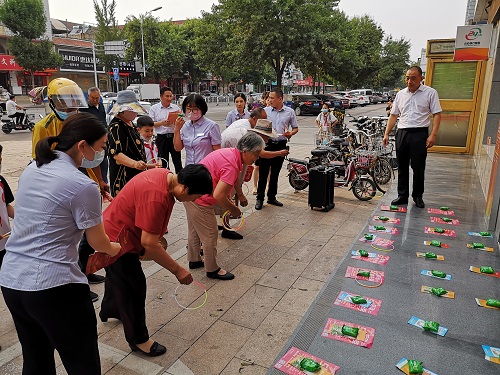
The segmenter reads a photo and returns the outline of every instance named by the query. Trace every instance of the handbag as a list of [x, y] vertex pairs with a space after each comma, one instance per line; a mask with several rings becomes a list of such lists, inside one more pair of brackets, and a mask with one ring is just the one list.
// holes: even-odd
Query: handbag
[[252, 165], [248, 165], [246, 171], [243, 181], [244, 179], [244, 182], [249, 182], [251, 180], [254, 168], [254, 166]]

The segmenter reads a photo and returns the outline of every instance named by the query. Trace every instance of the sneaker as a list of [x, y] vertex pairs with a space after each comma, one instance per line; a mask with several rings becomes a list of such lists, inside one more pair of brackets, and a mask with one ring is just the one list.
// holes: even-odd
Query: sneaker
[[99, 298], [98, 294], [94, 292], [90, 291], [90, 295], [92, 302], [97, 302]]
[[89, 283], [90, 284], [99, 284], [104, 282], [106, 277], [95, 274], [90, 274], [86, 276]]

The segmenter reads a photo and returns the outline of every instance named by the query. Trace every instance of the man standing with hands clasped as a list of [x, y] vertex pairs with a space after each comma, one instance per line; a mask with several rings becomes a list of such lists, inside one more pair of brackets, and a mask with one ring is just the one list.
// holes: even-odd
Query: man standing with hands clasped
[[169, 153], [171, 155], [176, 174], [178, 174], [182, 168], [181, 153], [175, 150], [173, 143], [175, 118], [171, 115], [169, 119], [170, 113], [181, 113], [181, 109], [176, 105], [172, 104], [173, 96], [172, 89], [169, 87], [162, 87], [160, 90], [160, 96], [161, 102], [152, 106], [149, 113], [154, 122], [156, 137], [156, 144], [158, 148], [158, 154], [162, 161], [163, 168], [168, 168]]
[[[421, 67], [413, 66], [406, 73], [405, 79], [407, 87], [396, 94], [393, 104], [383, 140], [384, 145], [388, 145], [389, 134], [394, 126], [398, 117], [400, 118], [396, 135], [396, 152], [398, 164], [398, 197], [391, 202], [394, 205], [408, 204], [409, 192], [409, 166], [411, 165], [413, 172], [413, 187], [412, 196], [416, 206], [423, 209], [425, 205], [423, 200], [426, 157], [428, 148], [432, 147], [435, 143], [441, 119], [441, 108], [437, 91], [431, 87], [425, 86], [421, 83], [423, 78]], [[430, 114], [433, 114], [433, 122], [432, 131], [429, 136]]]

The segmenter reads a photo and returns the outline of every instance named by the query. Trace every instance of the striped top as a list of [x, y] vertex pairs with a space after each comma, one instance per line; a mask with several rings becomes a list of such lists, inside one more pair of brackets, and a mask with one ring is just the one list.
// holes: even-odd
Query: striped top
[[11, 235], [6, 244], [6, 253], [0, 273], [0, 285], [11, 289], [25, 291], [38, 291], [72, 283], [87, 283], [87, 279], [78, 266], [78, 245], [85, 229], [93, 227], [102, 222], [101, 198], [97, 184], [78, 170], [72, 158], [65, 153], [56, 151], [59, 158], [37, 169], [36, 163], [31, 163], [21, 175], [16, 196], [16, 211]]

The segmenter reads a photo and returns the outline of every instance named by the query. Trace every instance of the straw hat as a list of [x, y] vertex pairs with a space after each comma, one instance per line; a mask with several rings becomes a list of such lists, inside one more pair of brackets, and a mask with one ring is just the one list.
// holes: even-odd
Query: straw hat
[[258, 119], [254, 128], [248, 129], [248, 131], [252, 131], [265, 136], [273, 138], [278, 137], [278, 133], [272, 128], [272, 122], [266, 119]]
[[116, 101], [113, 106], [109, 112], [110, 116], [115, 116], [119, 113], [125, 111], [131, 111], [135, 112], [139, 115], [147, 115], [148, 113], [140, 104], [137, 99], [134, 92], [130, 90], [124, 90], [117, 93]]

